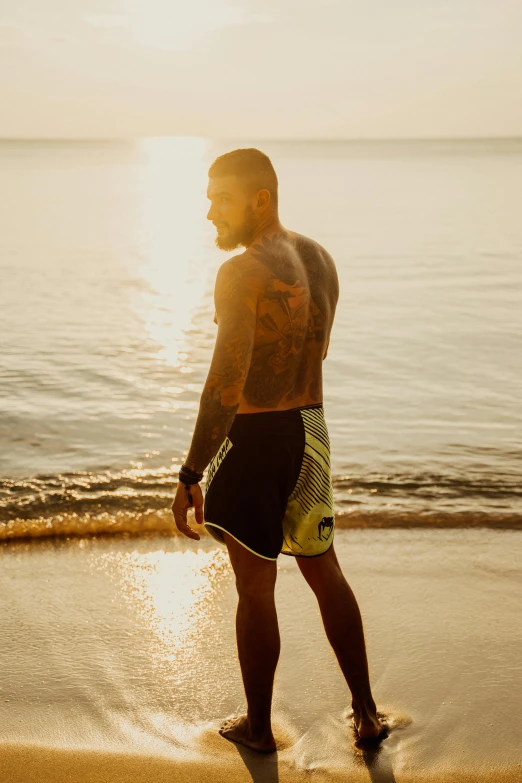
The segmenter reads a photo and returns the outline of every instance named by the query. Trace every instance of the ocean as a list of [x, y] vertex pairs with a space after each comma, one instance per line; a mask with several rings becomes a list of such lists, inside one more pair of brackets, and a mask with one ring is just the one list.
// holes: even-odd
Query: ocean
[[188, 448], [215, 337], [212, 294], [217, 268], [229, 256], [214, 247], [214, 228], [206, 219], [207, 168], [218, 154], [238, 146], [258, 146], [271, 156], [279, 177], [281, 222], [325, 245], [337, 263], [341, 293], [328, 356], [324, 364], [324, 406], [331, 439], [334, 493], [340, 527], [469, 527], [522, 528], [522, 141], [322, 142], [216, 141], [198, 138], [153, 138], [127, 141], [5, 141], [0, 144], [0, 539], [94, 532], [168, 530], [177, 471]]

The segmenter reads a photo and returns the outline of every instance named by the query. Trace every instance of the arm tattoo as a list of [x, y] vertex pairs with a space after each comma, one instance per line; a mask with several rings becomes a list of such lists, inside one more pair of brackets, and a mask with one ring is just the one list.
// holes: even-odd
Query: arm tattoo
[[221, 267], [216, 283], [215, 300], [218, 323], [218, 334], [209, 373], [201, 397], [199, 411], [190, 449], [185, 463], [189, 468], [202, 473], [218, 450], [231, 427], [238, 408], [248, 372], [254, 343], [256, 316], [256, 294], [244, 270], [238, 268], [234, 258]]

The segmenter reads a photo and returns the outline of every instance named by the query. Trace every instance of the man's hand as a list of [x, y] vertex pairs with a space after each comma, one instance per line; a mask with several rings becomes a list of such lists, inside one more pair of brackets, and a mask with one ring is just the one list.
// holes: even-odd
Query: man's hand
[[172, 511], [177, 528], [181, 533], [190, 538], [196, 540], [200, 540], [200, 535], [187, 524], [187, 510], [193, 506], [195, 510], [195, 519], [198, 524], [203, 524], [204, 520], [203, 513], [203, 493], [198, 483], [190, 487], [190, 493], [192, 497], [192, 502], [189, 498], [189, 494], [186, 489], [184, 484], [178, 483], [175, 497], [172, 506]]

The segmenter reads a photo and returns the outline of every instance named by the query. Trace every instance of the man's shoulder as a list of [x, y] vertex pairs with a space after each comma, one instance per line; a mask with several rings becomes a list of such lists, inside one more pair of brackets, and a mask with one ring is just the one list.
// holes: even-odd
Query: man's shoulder
[[332, 300], [337, 301], [339, 294], [339, 284], [337, 270], [334, 260], [328, 251], [318, 242], [304, 235], [295, 233], [294, 242], [295, 247], [308, 273], [308, 277], [312, 286], [317, 290], [317, 285], [330, 293]]
[[253, 302], [257, 299], [261, 286], [261, 276], [258, 263], [247, 251], [227, 259], [219, 267], [216, 278], [215, 293], [215, 299], [220, 301]]
[[318, 254], [327, 260], [333, 262], [333, 258], [323, 245], [316, 240], [303, 234], [295, 232], [289, 232], [295, 244], [296, 248], [301, 253], [313, 253]]
[[254, 252], [248, 247], [244, 252], [231, 257], [224, 261], [218, 269], [217, 279], [233, 279], [246, 285], [254, 285], [266, 276], [267, 271], [259, 261]]

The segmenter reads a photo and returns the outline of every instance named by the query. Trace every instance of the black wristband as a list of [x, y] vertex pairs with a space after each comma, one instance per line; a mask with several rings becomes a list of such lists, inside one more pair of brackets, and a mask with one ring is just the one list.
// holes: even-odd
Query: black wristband
[[197, 484], [201, 481], [203, 477], [203, 473], [198, 473], [192, 470], [186, 466], [182, 465], [179, 471], [179, 481], [186, 485], [192, 485]]
[[196, 481], [197, 484], [203, 477], [203, 472], [199, 473], [199, 472], [193, 470], [184, 464], [183, 464], [180, 469], [184, 474], [190, 477]]

